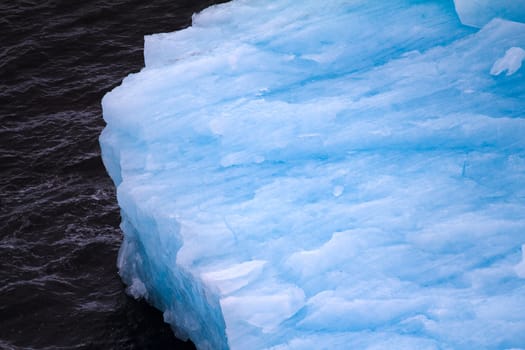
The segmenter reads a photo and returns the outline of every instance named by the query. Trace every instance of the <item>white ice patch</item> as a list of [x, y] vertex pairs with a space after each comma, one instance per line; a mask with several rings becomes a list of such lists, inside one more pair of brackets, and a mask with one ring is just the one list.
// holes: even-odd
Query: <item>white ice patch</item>
[[[275, 332], [280, 323], [286, 320], [298, 311], [305, 304], [305, 296], [302, 290], [293, 285], [277, 284], [271, 287], [263, 287], [256, 294], [246, 293], [242, 293], [237, 296], [231, 296], [221, 299], [221, 307], [226, 321], [233, 325], [246, 322], [251, 325], [261, 329], [263, 333]], [[230, 337], [234, 338], [238, 336], [233, 329]]]
[[491, 69], [490, 74], [495, 75], [500, 75], [502, 72], [507, 71], [506, 76], [509, 76], [515, 73], [521, 68], [523, 60], [525, 60], [525, 50], [519, 47], [512, 47], [506, 51], [505, 55], [497, 60], [494, 64]]
[[344, 191], [344, 187], [342, 186], [336, 186], [334, 187], [332, 192], [335, 197], [338, 197], [342, 195]]
[[266, 262], [258, 260], [254, 260], [231, 266], [227, 268], [202, 274], [202, 279], [211, 285], [216, 285], [219, 289], [221, 294], [225, 295], [237, 290], [245, 286], [249, 283], [258, 278]]
[[131, 284], [127, 289], [127, 292], [135, 298], [138, 299], [147, 297], [147, 289], [144, 283], [138, 278], [134, 277]]

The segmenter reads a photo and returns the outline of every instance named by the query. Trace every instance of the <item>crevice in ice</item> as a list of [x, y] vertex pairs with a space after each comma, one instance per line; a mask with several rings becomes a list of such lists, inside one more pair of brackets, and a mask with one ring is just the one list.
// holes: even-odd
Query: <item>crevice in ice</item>
[[516, 274], [521, 278], [525, 278], [525, 243], [523, 246], [522, 244], [521, 251], [522, 253], [521, 262], [514, 267]]

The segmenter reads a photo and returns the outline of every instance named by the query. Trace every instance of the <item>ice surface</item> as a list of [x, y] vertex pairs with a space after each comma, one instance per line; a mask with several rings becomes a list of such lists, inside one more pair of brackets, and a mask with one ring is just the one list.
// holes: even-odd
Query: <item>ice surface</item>
[[466, 25], [480, 28], [494, 18], [501, 18], [513, 21], [525, 22], [525, 0], [454, 0], [456, 10], [462, 22]]
[[191, 27], [179, 32], [149, 36], [145, 40], [145, 69], [128, 77], [102, 100], [107, 126], [101, 137], [104, 162], [117, 186], [125, 236], [117, 264], [133, 296], [145, 298], [161, 310], [178, 335], [191, 338], [199, 349], [494, 349], [525, 348], [525, 114], [525, 72], [522, 64], [525, 45], [525, 24], [520, 22], [513, 6], [521, 1], [499, 1], [495, 11], [471, 7], [490, 3], [486, 1], [345, 1], [239, 0], [210, 8], [195, 16]]

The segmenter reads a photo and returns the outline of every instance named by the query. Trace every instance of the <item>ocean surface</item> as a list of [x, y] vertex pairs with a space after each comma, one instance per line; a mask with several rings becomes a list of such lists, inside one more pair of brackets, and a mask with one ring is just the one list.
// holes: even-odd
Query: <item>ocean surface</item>
[[98, 137], [104, 125], [101, 114], [100, 102], [103, 95], [117, 85], [129, 73], [138, 71], [143, 65], [143, 36], [147, 34], [173, 31], [190, 25], [192, 13], [220, 1], [164, 0], [147, 1], [139, 0], [16, 0], [0, 2], [0, 315], [0, 349], [193, 349], [193, 345], [176, 339], [158, 311], [126, 295], [115, 265], [122, 236], [119, 227], [120, 218], [113, 185], [101, 163]]

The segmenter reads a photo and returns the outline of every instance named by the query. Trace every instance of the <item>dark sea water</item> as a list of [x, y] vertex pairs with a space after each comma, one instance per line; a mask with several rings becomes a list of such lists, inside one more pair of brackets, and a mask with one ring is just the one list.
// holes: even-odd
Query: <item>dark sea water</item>
[[219, 1], [163, 0], [148, 1], [140, 0], [14, 0], [0, 2], [0, 349], [191, 349], [194, 345], [175, 340], [169, 327], [163, 322], [161, 313], [142, 302], [135, 301], [126, 295], [115, 266], [118, 249], [122, 238], [119, 228], [120, 219], [113, 186], [102, 165], [97, 137], [104, 126], [101, 114], [100, 101], [103, 95], [117, 85], [128, 73], [138, 71], [143, 65], [143, 36], [147, 34], [173, 31], [191, 24], [191, 14]]

